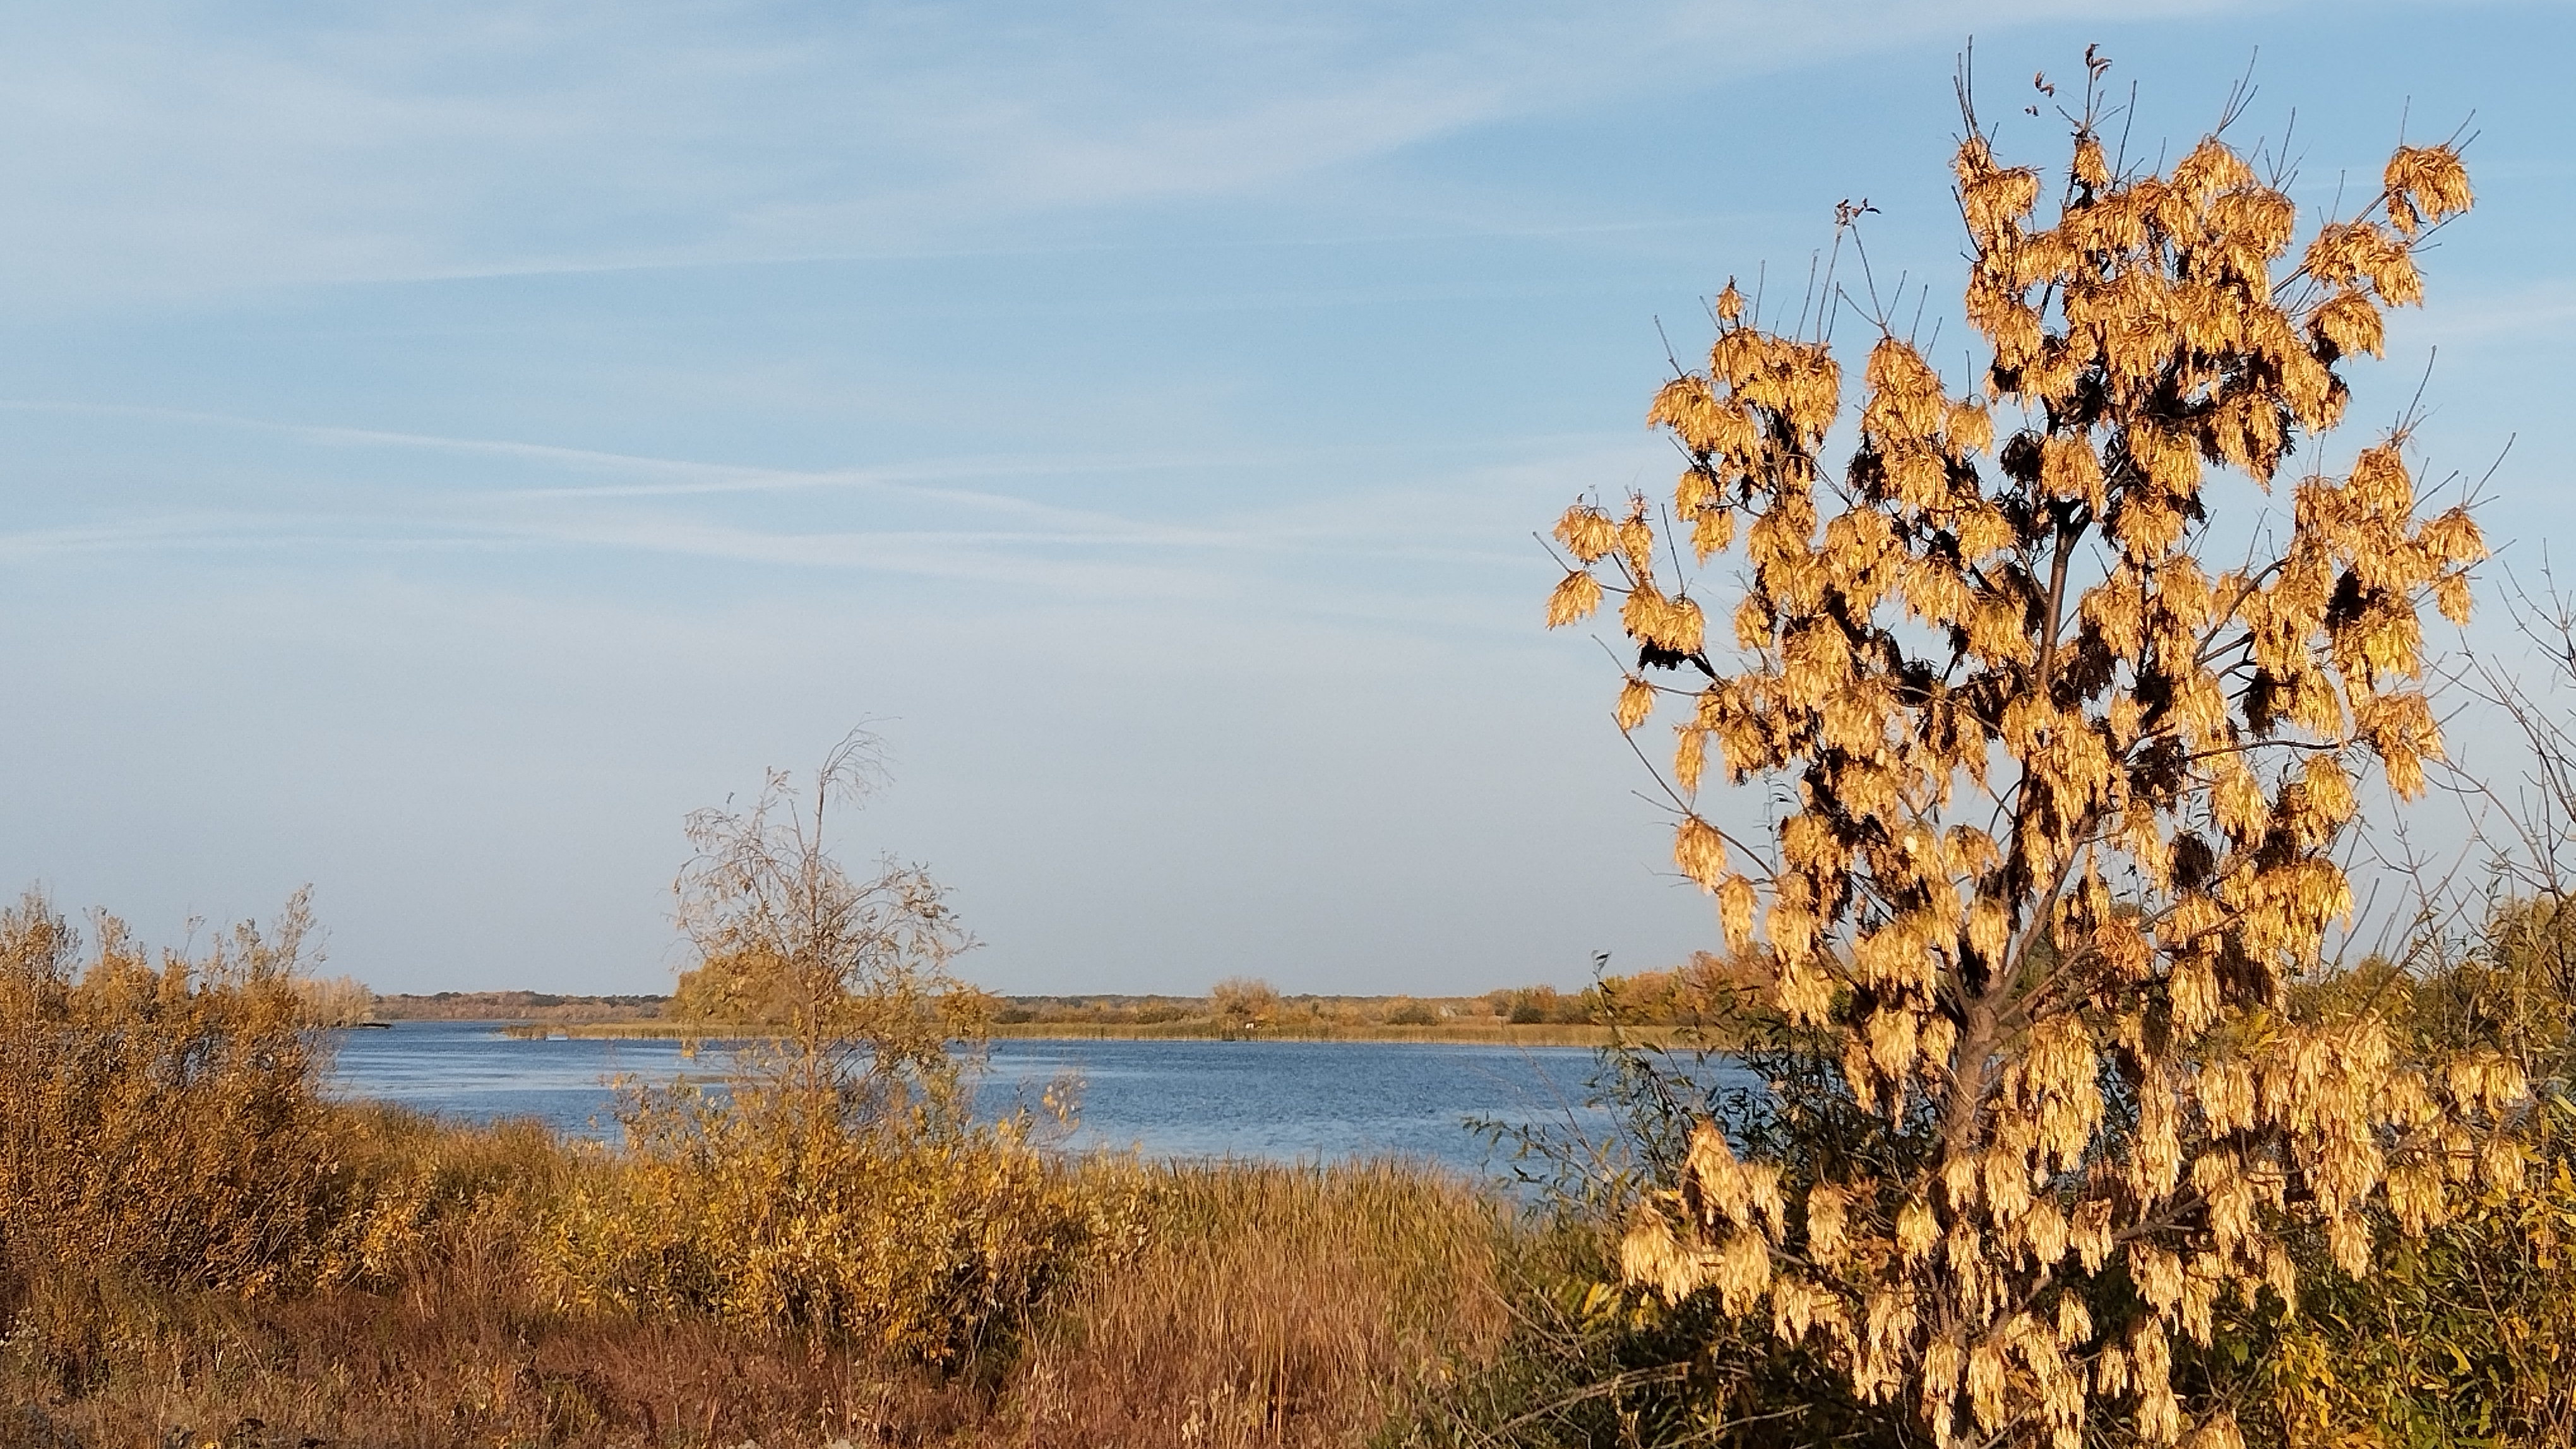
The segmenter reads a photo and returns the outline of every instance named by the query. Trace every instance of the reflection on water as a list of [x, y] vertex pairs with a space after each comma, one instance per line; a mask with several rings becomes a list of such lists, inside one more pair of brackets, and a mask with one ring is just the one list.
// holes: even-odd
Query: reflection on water
[[[1068, 1076], [1081, 1080], [1077, 1147], [1137, 1148], [1149, 1156], [1209, 1156], [1293, 1160], [1392, 1154], [1439, 1160], [1467, 1169], [1489, 1168], [1487, 1144], [1464, 1126], [1469, 1117], [1525, 1124], [1546, 1120], [1597, 1132], [1605, 1119], [1580, 1105], [1595, 1061], [1590, 1049], [1423, 1043], [1012, 1040], [993, 1042], [977, 1094], [981, 1111], [1037, 1103], [1052, 1082]], [[469, 1120], [532, 1116], [561, 1131], [599, 1136], [615, 1133], [606, 1077], [624, 1072], [655, 1083], [722, 1069], [713, 1052], [688, 1062], [674, 1040], [512, 1040], [487, 1023], [403, 1022], [388, 1030], [347, 1032], [339, 1049], [335, 1089]]]

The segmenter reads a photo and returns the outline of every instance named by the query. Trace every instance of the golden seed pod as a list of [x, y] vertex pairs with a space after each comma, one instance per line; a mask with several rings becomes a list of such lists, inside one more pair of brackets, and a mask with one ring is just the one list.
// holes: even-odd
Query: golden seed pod
[[1721, 835], [1696, 814], [1685, 816], [1675, 832], [1674, 860], [1681, 873], [1707, 890], [1716, 891], [1722, 884], [1726, 876], [1727, 854]]
[[1551, 593], [1547, 607], [1547, 627], [1556, 628], [1588, 617], [1598, 608], [1603, 593], [1601, 585], [1589, 573], [1578, 570], [1568, 573]]
[[1653, 686], [1640, 677], [1630, 676], [1622, 687], [1615, 711], [1616, 722], [1623, 733], [1633, 730], [1650, 716], [1655, 704], [1656, 692]]
[[1576, 504], [1568, 509], [1556, 525], [1553, 533], [1581, 563], [1590, 564], [1607, 555], [1616, 544], [1616, 530], [1609, 518], [1598, 509], [1585, 504]]

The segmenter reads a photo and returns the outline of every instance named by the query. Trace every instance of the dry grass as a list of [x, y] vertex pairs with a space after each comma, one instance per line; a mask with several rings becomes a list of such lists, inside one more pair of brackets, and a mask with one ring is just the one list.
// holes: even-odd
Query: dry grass
[[[805, 1445], [829, 1442], [1037, 1446], [1316, 1446], [1360, 1443], [1419, 1388], [1491, 1349], [1505, 1326], [1495, 1267], [1506, 1227], [1493, 1201], [1439, 1173], [1399, 1163], [1304, 1169], [1241, 1164], [1154, 1168], [1104, 1161], [1081, 1169], [1092, 1191], [1145, 1201], [1128, 1235], [1041, 1309], [1015, 1344], [947, 1374], [822, 1336], [766, 1330], [691, 1312], [581, 1312], [543, 1290], [509, 1214], [461, 1210], [436, 1219], [388, 1281], [263, 1299], [220, 1290], [139, 1287], [76, 1271], [20, 1272], [1, 1307], [15, 1324], [0, 1370], [0, 1400], [24, 1402], [73, 1444], [161, 1444], [178, 1428], [214, 1439], [257, 1420], [236, 1442], [294, 1444], [306, 1439], [406, 1449], [451, 1445]], [[557, 1169], [525, 1156], [526, 1128], [500, 1134], [448, 1132], [441, 1150], [452, 1162], [516, 1160], [538, 1180]]]
[[1447, 1374], [1456, 1360], [1489, 1354], [1507, 1326], [1496, 1272], [1506, 1221], [1493, 1199], [1438, 1171], [1406, 1164], [1375, 1163], [1323, 1168], [1230, 1164], [1154, 1171], [1148, 1234], [1130, 1254], [1104, 1263], [1041, 1329], [1005, 1386], [1005, 1408], [1022, 1443], [1054, 1446], [1316, 1446], [1358, 1443], [1423, 1384]]
[[[1256, 1040], [1436, 1043], [1598, 1047], [1620, 1040], [1659, 1043], [1672, 1039], [1681, 1028], [1658, 1026], [1614, 1028], [1602, 1025], [1553, 1023], [1515, 1024], [1490, 1020], [1430, 1025], [1295, 1023], [1261, 1030]], [[1031, 1022], [988, 1026], [987, 1034], [996, 1038], [1041, 1039], [1224, 1039], [1227, 1033], [1211, 1023], [1101, 1024]]]
[[918, 1443], [950, 1441], [971, 1422], [972, 1399], [920, 1371], [884, 1371], [861, 1357], [704, 1318], [565, 1314], [509, 1277], [462, 1264], [431, 1269], [393, 1291], [334, 1289], [272, 1302], [212, 1291], [137, 1294], [66, 1282], [44, 1291], [72, 1294], [103, 1345], [86, 1383], [70, 1384], [13, 1354], [3, 1397], [25, 1401], [84, 1445], [166, 1443], [179, 1428], [214, 1439], [256, 1420], [256, 1443], [321, 1441], [404, 1449], [457, 1445], [733, 1445], [750, 1436], [772, 1445], [814, 1443], [838, 1437]]

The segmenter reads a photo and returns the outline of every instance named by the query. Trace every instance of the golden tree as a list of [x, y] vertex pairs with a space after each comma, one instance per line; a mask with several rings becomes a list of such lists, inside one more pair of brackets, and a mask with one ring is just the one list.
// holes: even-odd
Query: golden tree
[[[2223, 1295], [2294, 1297], [2296, 1235], [2322, 1234], [2342, 1272], [2369, 1271], [2374, 1211], [2414, 1234], [2444, 1219], [2461, 1183], [2518, 1179], [2518, 1150], [2492, 1124], [2525, 1090], [2501, 1057], [2410, 1065], [2377, 1016], [2295, 1012], [2288, 989], [2319, 964], [2354, 895], [2338, 856], [2372, 769], [2410, 798], [2442, 744], [2423, 686], [2422, 609], [2464, 621], [2481, 534], [2463, 507], [2422, 517], [2399, 429], [2360, 450], [2344, 473], [2289, 479], [2289, 518], [2237, 567], [2206, 566], [2221, 494], [2271, 490], [2294, 444], [2335, 428], [2349, 396], [2338, 366], [2381, 350], [2383, 309], [2419, 302], [2418, 244], [2472, 198], [2451, 146], [2399, 148], [2376, 199], [2298, 245], [2293, 203], [2216, 129], [2162, 175], [2107, 155], [2088, 100], [2055, 205], [2043, 214], [2040, 172], [2002, 164], [1969, 107], [1954, 170], [1972, 255], [1964, 307], [1989, 356], [1963, 397], [1880, 314], [1848, 465], [1834, 480], [1820, 458], [1845, 398], [1827, 324], [1766, 332], [1730, 281], [1706, 371], [1675, 376], [1648, 411], [1688, 458], [1666, 515], [1640, 495], [1619, 513], [1582, 501], [1555, 528], [1575, 562], [1548, 605], [1551, 626], [1586, 618], [1609, 593], [1639, 654], [1615, 713], [1632, 732], [1668, 697], [1686, 702], [1673, 764], [1678, 868], [1712, 894], [1730, 950], [1766, 943], [1782, 1013], [1836, 1056], [1851, 1105], [1885, 1123], [1894, 1149], [1757, 1160], [1703, 1123], [1673, 1181], [1638, 1208], [1620, 1252], [1628, 1285], [1674, 1303], [1699, 1293], [1828, 1359], [1866, 1401], [1910, 1410], [1937, 1443], [2076, 1442], [2118, 1425], [2150, 1441], [2237, 1442], [2224, 1408], [2182, 1403], [2170, 1375], [2178, 1337], [2208, 1344]], [[1795, 782], [1768, 840], [1747, 845], [1696, 808], [1712, 745], [1722, 779]], [[1744, 569], [1730, 653], [1706, 638], [1682, 543], [1699, 566], [1740, 545]], [[1705, 687], [1659, 685], [1648, 672], [1688, 669]]]
[[1210, 1012], [1228, 1037], [1243, 1032], [1255, 1032], [1274, 1021], [1282, 1005], [1277, 990], [1265, 980], [1238, 975], [1220, 980], [1212, 986], [1209, 995]]

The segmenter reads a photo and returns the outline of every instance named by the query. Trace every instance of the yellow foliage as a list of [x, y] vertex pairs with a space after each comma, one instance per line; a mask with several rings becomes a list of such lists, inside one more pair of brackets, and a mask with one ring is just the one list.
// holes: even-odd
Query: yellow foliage
[[[1799, 1212], [1762, 1209], [1784, 1166], [1738, 1161], [1707, 1127], [1673, 1180], [1637, 1213], [1620, 1251], [1626, 1280], [1671, 1301], [1707, 1291], [1728, 1315], [1764, 1308], [1779, 1335], [1815, 1344], [1868, 1400], [1910, 1403], [1936, 1445], [2003, 1439], [2074, 1449], [2108, 1411], [2129, 1414], [2149, 1442], [2237, 1443], [2233, 1419], [2175, 1397], [2171, 1339], [2207, 1345], [2224, 1296], [2296, 1290], [2283, 1243], [2318, 1229], [2346, 1273], [2372, 1267], [2366, 1214], [2386, 1209], [2411, 1234], [2445, 1222], [2482, 1163], [2513, 1171], [2499, 1126], [2523, 1087], [2463, 1064], [2438, 1091], [2370, 1009], [2301, 1014], [2287, 997], [2353, 899], [2336, 854], [2370, 764], [2400, 797], [2419, 793], [2442, 736], [2420, 687], [2425, 606], [2461, 619], [2482, 541], [2464, 513], [2421, 518], [2399, 433], [2362, 452], [2346, 476], [2301, 479], [2279, 548], [2212, 579], [2198, 558], [2224, 499], [2268, 489], [2283, 458], [2340, 420], [2344, 363], [2382, 350], [2382, 308], [2421, 301], [2416, 239], [2471, 202], [2465, 172], [2446, 146], [2400, 150], [2372, 206], [2295, 246], [2296, 209], [2220, 136], [2205, 137], [2165, 174], [2111, 174], [2087, 107], [2054, 215], [2041, 215], [2039, 172], [2001, 166], [1972, 115], [1954, 163], [1971, 256], [1965, 309], [1990, 350], [1982, 375], [1953, 390], [1905, 340], [1882, 330], [1863, 370], [1856, 454], [1833, 491], [1819, 451], [1843, 401], [1829, 340], [1768, 333], [1730, 293], [1706, 369], [1664, 385], [1648, 414], [1688, 456], [1670, 528], [1742, 552], [1735, 659], [1715, 666], [1681, 735], [1685, 801], [1714, 742], [1730, 784], [1776, 774], [1792, 781], [1773, 859], [1732, 877], [1717, 831], [1686, 808], [1673, 841], [1682, 873], [1719, 894], [1730, 947], [1747, 945], [1759, 891], [1784, 1014], [1823, 1027], [1854, 1101], [1918, 1137], [1916, 1166], [1804, 1163]], [[1622, 525], [1579, 503], [1559, 529], [1585, 571], [1627, 597], [1619, 622], [1641, 652], [1619, 716], [1632, 729], [1643, 671], [1678, 668], [1702, 644], [1688, 579], [1652, 578], [1654, 520], [1638, 498]], [[2096, 1322], [2091, 1278], [2118, 1270], [2137, 1291], [2123, 1318]]]
[[245, 922], [200, 957], [148, 952], [111, 915], [94, 917], [90, 955], [81, 961], [77, 932], [33, 891], [0, 916], [0, 1265], [78, 1263], [99, 1274], [162, 1285], [193, 1285], [262, 1293], [290, 1290], [326, 1276], [325, 1255], [353, 1187], [342, 1165], [340, 1121], [319, 1090], [326, 1047], [300, 986], [309, 918], [300, 892], [266, 934]]
[[997, 1333], [1009, 1333], [1095, 1238], [1114, 1229], [1115, 1203], [1078, 1190], [1064, 1167], [1029, 1143], [1025, 1122], [943, 1127], [918, 1113], [854, 1122], [840, 1115], [832, 1098], [738, 1079], [726, 1096], [691, 1087], [629, 1095], [626, 1150], [590, 1161], [539, 1232], [537, 1252], [548, 1278], [571, 1304], [636, 1312], [684, 1312], [848, 1338], [868, 1348], [936, 1364], [959, 1364]]

